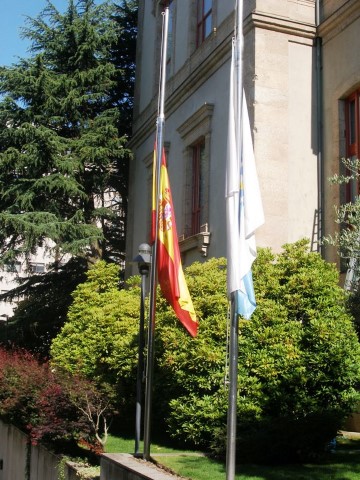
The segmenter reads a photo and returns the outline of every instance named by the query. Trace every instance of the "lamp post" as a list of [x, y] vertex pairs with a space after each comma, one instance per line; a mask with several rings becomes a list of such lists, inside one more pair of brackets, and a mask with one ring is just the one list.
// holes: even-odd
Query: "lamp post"
[[136, 408], [135, 431], [135, 455], [139, 455], [139, 450], [141, 431], [141, 421], [142, 389], [144, 362], [144, 335], [145, 313], [146, 281], [150, 269], [151, 261], [151, 248], [147, 243], [142, 243], [139, 247], [138, 254], [134, 259], [132, 263], [137, 263], [140, 275], [141, 275], [141, 290], [140, 313], [138, 348], [138, 365], [137, 372], [136, 395]]

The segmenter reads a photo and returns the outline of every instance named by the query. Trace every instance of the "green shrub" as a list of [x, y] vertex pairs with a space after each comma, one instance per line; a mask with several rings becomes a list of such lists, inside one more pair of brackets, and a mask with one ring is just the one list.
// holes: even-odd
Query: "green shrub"
[[[360, 348], [351, 317], [347, 314], [345, 305], [346, 295], [338, 285], [338, 274], [334, 266], [327, 263], [316, 253], [309, 253], [306, 240], [285, 246], [282, 253], [275, 255], [269, 250], [260, 250], [253, 270], [258, 306], [250, 321], [240, 321], [238, 387], [238, 444], [240, 457], [257, 461], [284, 458], [284, 452], [291, 459], [316, 455], [323, 451], [329, 441], [333, 438], [359, 397], [357, 387], [360, 370]], [[218, 454], [224, 454], [227, 394], [224, 389], [226, 326], [225, 271], [221, 260], [211, 260], [205, 264], [194, 264], [186, 270], [190, 290], [200, 321], [199, 336], [192, 340], [178, 328], [170, 323], [170, 311], [163, 313], [157, 329], [163, 343], [159, 362], [169, 386], [161, 392], [170, 392], [167, 415], [167, 420], [171, 434], [180, 440], [211, 448]]]
[[126, 289], [119, 290], [119, 268], [114, 264], [108, 264], [103, 261], [98, 261], [87, 273], [87, 280], [76, 288], [73, 294], [73, 302], [69, 309], [67, 321], [51, 345], [51, 362], [53, 367], [74, 375], [80, 375], [92, 380], [100, 386], [116, 392], [118, 409], [121, 413], [122, 423], [132, 420], [135, 391], [138, 345], [139, 313], [140, 292], [139, 285], [140, 281], [138, 277], [133, 277], [129, 282]]
[[[335, 267], [323, 261], [318, 254], [308, 252], [308, 242], [302, 241], [286, 246], [281, 254], [273, 254], [269, 249], [260, 249], [253, 271], [258, 306], [249, 322], [240, 320], [238, 380], [238, 436], [239, 458], [266, 461], [287, 457], [293, 460], [320, 454], [342, 425], [343, 421], [359, 400], [357, 388], [360, 370], [360, 347], [351, 318], [346, 310], [346, 294], [338, 285], [338, 274]], [[153, 416], [159, 431], [164, 425], [171, 436], [180, 442], [210, 449], [219, 456], [224, 454], [226, 441], [227, 387], [226, 369], [228, 302], [226, 292], [226, 259], [211, 259], [204, 263], [195, 263], [185, 270], [188, 285], [200, 324], [198, 337], [190, 337], [176, 318], [172, 310], [159, 293], [156, 314], [156, 335]], [[138, 324], [140, 295], [138, 277], [132, 280], [126, 290], [117, 291], [117, 268], [100, 262], [89, 272], [88, 280], [76, 290], [67, 323], [52, 345], [53, 364], [73, 373], [80, 373], [116, 384], [123, 412], [129, 412], [128, 406], [135, 393]]]
[[156, 355], [158, 372], [155, 378], [155, 404], [165, 420], [169, 432], [174, 438], [200, 446], [208, 445], [212, 439], [214, 428], [223, 425], [224, 415], [226, 419], [225, 383], [226, 339], [226, 324], [228, 304], [226, 293], [226, 260], [213, 258], [204, 263], [196, 262], [186, 269], [186, 278], [196, 312], [199, 318], [199, 332], [197, 337], [192, 339], [180, 325], [169, 306], [161, 298], [157, 310], [157, 333]]
[[136, 363], [137, 349], [136, 337], [138, 332], [140, 290], [134, 280], [131, 288], [119, 290], [118, 285], [119, 268], [115, 265], [100, 261], [91, 269], [87, 273], [87, 281], [79, 285], [73, 294], [73, 302], [69, 310], [67, 321], [59, 334], [53, 341], [51, 347], [52, 364], [73, 374], [80, 373], [90, 378], [108, 379], [114, 384], [117, 380], [119, 370], [123, 379], [128, 376], [132, 377]]

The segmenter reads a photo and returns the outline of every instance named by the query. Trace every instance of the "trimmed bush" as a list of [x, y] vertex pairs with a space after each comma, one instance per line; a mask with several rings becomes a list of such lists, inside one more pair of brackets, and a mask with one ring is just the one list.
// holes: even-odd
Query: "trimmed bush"
[[[360, 398], [357, 388], [360, 371], [360, 347], [351, 318], [346, 309], [346, 294], [338, 285], [338, 274], [334, 265], [327, 264], [317, 253], [308, 252], [308, 242], [304, 240], [293, 244], [285, 245], [282, 253], [276, 255], [267, 249], [260, 250], [253, 272], [258, 305], [250, 321], [240, 320], [238, 380], [238, 443], [240, 460], [271, 461], [287, 458], [293, 461], [320, 455]], [[153, 417], [159, 430], [165, 430], [179, 442], [211, 450], [215, 455], [223, 455], [225, 450], [227, 399], [227, 330], [228, 304], [226, 290], [226, 259], [211, 259], [204, 263], [195, 263], [185, 270], [188, 285], [200, 324], [198, 337], [192, 338], [187, 334], [164, 299], [158, 294], [156, 321], [155, 375]], [[89, 273], [88, 280], [76, 289], [67, 324], [52, 345], [52, 364], [73, 373], [79, 373], [116, 385], [122, 412], [131, 417], [130, 405], [135, 393], [140, 291], [138, 278], [132, 279], [125, 290], [117, 290], [117, 268], [100, 262]]]
[[119, 290], [119, 268], [114, 264], [108, 264], [103, 261], [98, 261], [87, 273], [87, 281], [77, 287], [73, 294], [73, 302], [69, 309], [68, 319], [58, 336], [53, 341], [51, 347], [51, 363], [53, 367], [72, 375], [79, 375], [89, 379], [108, 391], [117, 396], [117, 409], [121, 412], [119, 421], [123, 424], [130, 422], [133, 427], [133, 418], [137, 365], [140, 289], [140, 277], [133, 277], [129, 282], [126, 289]]
[[[351, 318], [345, 309], [346, 294], [338, 285], [338, 275], [335, 266], [327, 263], [316, 253], [309, 253], [307, 241], [284, 246], [284, 251], [276, 256], [269, 250], [260, 250], [253, 271], [258, 306], [250, 321], [240, 321], [239, 343], [238, 400], [238, 437], [239, 459], [252, 461], [297, 460], [316, 456], [324, 452], [327, 444], [334, 437], [359, 398], [357, 389], [360, 370], [360, 347]], [[168, 400], [162, 400], [168, 407], [166, 418], [171, 435], [184, 442], [189, 442], [202, 447], [209, 447], [217, 454], [224, 455], [227, 395], [224, 386], [227, 306], [226, 302], [224, 261], [211, 260], [205, 264], [194, 264], [186, 270], [189, 287], [200, 321], [200, 330], [197, 339], [191, 339], [173, 323], [171, 312], [167, 308], [161, 316], [158, 331], [161, 341], [159, 362], [167, 387], [159, 392], [159, 397], [170, 393]]]

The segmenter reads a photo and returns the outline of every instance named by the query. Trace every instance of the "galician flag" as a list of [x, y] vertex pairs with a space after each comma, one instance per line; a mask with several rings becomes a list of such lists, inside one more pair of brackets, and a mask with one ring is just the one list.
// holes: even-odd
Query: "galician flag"
[[[162, 156], [160, 175], [160, 188], [158, 202], [158, 222], [159, 220], [157, 251], [157, 267], [158, 279], [163, 295], [171, 305], [177, 317], [193, 338], [197, 333], [198, 323], [192, 302], [185, 279], [182, 267], [179, 248], [173, 204], [164, 150]], [[153, 175], [152, 237], [153, 242], [155, 238], [155, 230], [156, 202], [155, 187], [156, 175]], [[155, 157], [154, 159], [154, 174], [155, 172]]]
[[[251, 268], [256, 256], [255, 230], [264, 223], [264, 217], [255, 163], [249, 119], [245, 96], [243, 94], [242, 112], [237, 112], [237, 75], [235, 64], [236, 45], [233, 41], [230, 83], [230, 94], [226, 180], [226, 205], [227, 227], [227, 277], [228, 295], [235, 293], [236, 297], [237, 313], [248, 320], [256, 307]], [[240, 122], [240, 113], [242, 113], [242, 149], [240, 149], [241, 142], [238, 136], [238, 122]]]

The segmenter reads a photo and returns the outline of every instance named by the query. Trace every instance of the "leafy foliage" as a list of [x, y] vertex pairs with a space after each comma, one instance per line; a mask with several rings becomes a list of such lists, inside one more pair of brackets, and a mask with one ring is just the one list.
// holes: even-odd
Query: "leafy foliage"
[[155, 390], [155, 404], [161, 406], [162, 421], [166, 418], [167, 427], [173, 437], [197, 445], [208, 445], [213, 436], [214, 429], [221, 426], [226, 415], [225, 369], [226, 355], [226, 325], [228, 305], [226, 291], [226, 261], [222, 259], [211, 259], [204, 263], [196, 262], [186, 269], [186, 277], [196, 313], [199, 318], [199, 332], [197, 337], [191, 338], [184, 329], [180, 328], [178, 322], [170, 306], [161, 298], [157, 312], [158, 316], [157, 331], [158, 338], [156, 347], [159, 373], [156, 377], [157, 383]]
[[0, 349], [0, 362], [1, 366], [0, 373], [0, 415], [19, 426], [23, 426], [30, 425], [36, 422], [37, 416], [36, 397], [41, 389], [46, 385], [47, 371], [46, 367], [36, 362], [32, 356], [28, 354], [19, 352], [8, 353], [6, 350]]
[[254, 276], [260, 283], [256, 283], [258, 307], [251, 322], [242, 324], [240, 336], [240, 391], [244, 373], [251, 385], [251, 390], [246, 389], [240, 394], [247, 398], [252, 397], [257, 410], [251, 430], [252, 441], [248, 441], [246, 426], [240, 424], [239, 429], [242, 439], [238, 446], [245, 448], [262, 444], [266, 456], [279, 459], [284, 453], [290, 459], [312, 455], [323, 451], [329, 440], [335, 436], [337, 430], [358, 400], [359, 356], [359, 345], [351, 319], [346, 310], [346, 294], [338, 285], [338, 274], [334, 265], [327, 264], [316, 253], [307, 253], [307, 245], [304, 240], [293, 245], [285, 245], [283, 254], [273, 255], [268, 251], [261, 251], [254, 269]]
[[121, 32], [121, 36], [117, 36], [115, 43], [111, 49], [112, 61], [116, 67], [116, 86], [111, 97], [121, 112], [119, 119], [119, 130], [131, 135], [131, 128], [133, 112], [133, 94], [135, 79], [136, 37], [137, 39], [137, 0], [125, 0], [119, 5], [115, 4], [114, 20], [116, 21]]
[[[274, 254], [269, 250], [260, 250], [253, 272], [258, 306], [250, 321], [240, 321], [238, 380], [238, 443], [242, 460], [268, 461], [284, 457], [293, 460], [321, 453], [359, 399], [360, 347], [351, 319], [346, 309], [346, 294], [338, 285], [338, 275], [335, 266], [325, 263], [317, 253], [309, 253], [306, 240], [285, 246], [282, 253]], [[159, 429], [166, 428], [172, 437], [183, 443], [209, 448], [220, 456], [224, 453], [227, 404], [226, 372], [227, 328], [226, 261], [222, 259], [211, 259], [204, 263], [195, 263], [186, 269], [187, 282], [200, 323], [199, 335], [192, 339], [180, 325], [171, 308], [159, 294], [157, 307], [155, 380], [153, 413]], [[136, 277], [126, 290], [116, 291], [116, 268], [99, 262], [90, 272], [88, 280], [76, 290], [68, 321], [52, 346], [52, 363], [74, 373], [79, 372], [98, 379], [104, 378], [117, 385], [120, 402], [126, 402], [134, 394], [136, 373], [136, 341], [140, 291]]]
[[[258, 306], [250, 322], [240, 321], [238, 380], [238, 439], [239, 459], [252, 461], [297, 460], [322, 453], [360, 397], [358, 391], [360, 350], [358, 341], [351, 319], [346, 310], [346, 294], [338, 285], [338, 275], [335, 266], [324, 262], [318, 254], [308, 252], [308, 242], [303, 241], [285, 246], [283, 253], [276, 255], [269, 250], [260, 250], [253, 272]], [[224, 454], [227, 396], [223, 383], [226, 311], [225, 296], [225, 272], [214, 262], [212, 276], [204, 265], [195, 265], [187, 269], [189, 286], [200, 320], [200, 335], [194, 340], [182, 336], [182, 331], [171, 336], [168, 325], [160, 334], [165, 345], [161, 360], [171, 390], [166, 417], [171, 435], [182, 441], [189, 441], [198, 445], [209, 446], [218, 454]], [[159, 330], [163, 329], [163, 322], [159, 323]]]
[[134, 278], [132, 284], [127, 288], [119, 290], [119, 267], [114, 264], [108, 264], [103, 261], [98, 261], [87, 273], [87, 281], [79, 285], [73, 294], [73, 302], [69, 309], [68, 320], [52, 343], [50, 352], [53, 366], [74, 375], [80, 374], [101, 384], [105, 382], [118, 392], [118, 404], [122, 406], [121, 413], [125, 418], [129, 416], [129, 407], [131, 410], [135, 394], [135, 384], [138, 346], [137, 341], [139, 318], [139, 299], [140, 295], [139, 282]]
[[[326, 236], [323, 240], [324, 245], [332, 245], [337, 248], [343, 268], [352, 269], [352, 275], [347, 281], [346, 287], [350, 293], [348, 300], [348, 305], [354, 317], [358, 335], [360, 335], [360, 252], [359, 248], [360, 230], [360, 198], [357, 194], [351, 201], [343, 203], [339, 206], [335, 208], [336, 218], [336, 222], [339, 226], [338, 231], [333, 235]], [[342, 168], [345, 172], [340, 175], [335, 175], [330, 179], [331, 183], [340, 186], [341, 192], [346, 185], [351, 191], [355, 191], [359, 182], [360, 172], [360, 161], [356, 159], [342, 159]]]
[[96, 452], [106, 443], [108, 421], [113, 412], [112, 398], [108, 391], [98, 388], [91, 382], [80, 377], [71, 377], [50, 369], [48, 363], [41, 363], [32, 355], [25, 351], [8, 351], [0, 349], [0, 416], [28, 433], [34, 444], [40, 442], [49, 444], [56, 448], [69, 448], [81, 441]]

